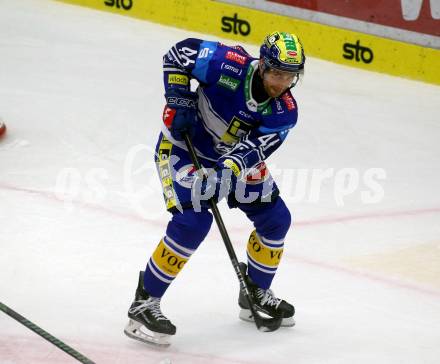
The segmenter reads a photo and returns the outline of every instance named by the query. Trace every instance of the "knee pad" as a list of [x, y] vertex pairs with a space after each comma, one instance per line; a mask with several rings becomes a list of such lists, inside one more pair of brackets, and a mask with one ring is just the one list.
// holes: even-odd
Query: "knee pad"
[[291, 225], [291, 215], [287, 207], [281, 197], [278, 197], [273, 203], [269, 204], [249, 206], [250, 207], [241, 207], [248, 217], [253, 223], [259, 235], [271, 240], [283, 240], [285, 237]]
[[260, 232], [265, 238], [278, 240], [280, 239], [284, 239], [291, 225], [292, 219], [291, 215], [289, 210], [284, 202], [281, 197], [278, 197], [271, 208], [267, 217], [267, 225], [271, 225], [271, 228], [268, 228], [266, 232]]
[[187, 248], [192, 249], [196, 249], [204, 239], [208, 233], [212, 224], [213, 218], [212, 214], [206, 209], [202, 209], [199, 213], [191, 209], [184, 209], [182, 213], [178, 212], [174, 213], [172, 218], [167, 227], [166, 236], [177, 242]]

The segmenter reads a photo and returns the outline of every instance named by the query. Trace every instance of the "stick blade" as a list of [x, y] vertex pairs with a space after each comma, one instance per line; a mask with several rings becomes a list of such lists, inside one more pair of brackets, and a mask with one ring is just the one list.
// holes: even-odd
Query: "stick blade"
[[262, 332], [272, 332], [278, 330], [281, 326], [282, 320], [281, 316], [279, 319], [278, 317], [272, 318], [262, 318], [260, 315], [257, 319], [256, 317], [255, 320], [258, 330]]
[[[254, 322], [256, 325], [258, 330], [264, 332], [271, 332], [276, 330], [282, 326], [283, 321], [283, 317], [272, 317], [263, 313], [264, 315], [263, 317], [255, 306], [253, 310], [247, 309], [241, 309], [239, 314], [239, 318], [245, 321], [250, 322]], [[254, 316], [253, 312], [256, 313]]]

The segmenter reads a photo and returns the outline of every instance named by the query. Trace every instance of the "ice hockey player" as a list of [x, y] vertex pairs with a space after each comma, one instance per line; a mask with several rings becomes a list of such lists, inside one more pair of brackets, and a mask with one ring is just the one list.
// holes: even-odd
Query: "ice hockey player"
[[[282, 255], [284, 240], [291, 223], [291, 216], [264, 161], [284, 142], [289, 131], [297, 123], [297, 104], [291, 93], [304, 71], [305, 57], [302, 45], [297, 35], [276, 31], [266, 36], [260, 48], [260, 58], [254, 58], [240, 46], [228, 46], [222, 43], [190, 38], [175, 44], [163, 58], [163, 68], [166, 104], [163, 115], [164, 124], [157, 145], [155, 158], [167, 208], [172, 214], [164, 236], [155, 249], [144, 271], [140, 272], [135, 298], [128, 312], [129, 322], [124, 331], [132, 338], [161, 345], [169, 344], [168, 338], [176, 333], [176, 328], [161, 311], [160, 302], [166, 290], [209, 232], [213, 219], [207, 201], [212, 197], [218, 202], [225, 197], [230, 208], [240, 208], [253, 223], [255, 230], [251, 232], [247, 246], [247, 264], [239, 263], [259, 311], [274, 317], [283, 317], [282, 326], [294, 326], [294, 306], [276, 297], [270, 288]], [[189, 133], [202, 165], [209, 174], [209, 178], [198, 177], [183, 140], [183, 133]], [[246, 299], [239, 293], [240, 319], [253, 321]], [[191, 91], [191, 79], [198, 81], [196, 92]]]

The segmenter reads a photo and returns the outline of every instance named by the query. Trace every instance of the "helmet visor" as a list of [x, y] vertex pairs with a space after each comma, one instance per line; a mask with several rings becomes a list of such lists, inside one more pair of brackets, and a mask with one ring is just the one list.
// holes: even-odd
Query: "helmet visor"
[[266, 66], [267, 67], [271, 69], [277, 69], [285, 72], [289, 72], [291, 73], [295, 72], [300, 72], [303, 70], [304, 66], [303, 64], [299, 65], [290, 64], [288, 65], [281, 64], [280, 62], [274, 59], [271, 59], [267, 57], [263, 57], [264, 62]]
[[275, 82], [282, 83], [290, 86], [290, 88], [295, 86], [298, 82], [304, 73], [304, 68], [298, 71], [294, 72], [293, 73], [291, 69], [287, 71], [279, 68], [280, 67], [268, 67], [267, 63], [265, 63], [265, 74], [269, 77]]

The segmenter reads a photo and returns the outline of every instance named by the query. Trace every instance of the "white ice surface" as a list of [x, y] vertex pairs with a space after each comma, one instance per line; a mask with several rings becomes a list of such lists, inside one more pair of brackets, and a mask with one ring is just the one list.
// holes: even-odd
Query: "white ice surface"
[[[160, 127], [163, 102], [161, 56], [173, 43], [189, 36], [212, 37], [46, 0], [0, 0], [0, 116], [8, 125], [8, 135], [0, 141], [0, 300], [98, 363], [165, 363], [167, 358], [173, 363], [440, 363], [440, 116], [440, 87], [349, 68], [310, 58], [303, 83], [293, 90], [299, 104], [300, 120], [280, 151], [269, 160], [269, 167], [276, 173], [284, 197], [293, 214], [295, 225], [287, 236], [285, 254], [273, 284], [276, 294], [296, 304], [296, 327], [260, 334], [253, 325], [238, 320], [238, 285], [216, 226], [163, 298], [163, 311], [179, 327], [171, 348], [159, 351], [126, 338], [122, 332], [135, 288], [138, 270], [143, 268], [162, 235], [168, 220], [154, 168], [152, 153]], [[75, 363], [73, 359], [0, 312], [0, 363]], [[242, 214], [220, 206], [239, 258], [244, 259], [246, 241], [252, 227]], [[385, 195], [378, 203], [362, 203], [362, 192], [372, 191], [362, 178], [370, 168], [384, 169], [387, 178], [379, 181]], [[335, 192], [345, 167], [360, 177], [360, 185], [341, 200]], [[310, 180], [313, 171], [328, 170], [333, 173], [313, 195]], [[300, 178], [289, 179], [289, 170], [308, 176], [304, 197], [293, 189]], [[246, 46], [255, 55], [258, 48]]]

